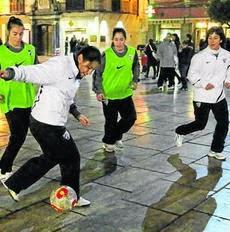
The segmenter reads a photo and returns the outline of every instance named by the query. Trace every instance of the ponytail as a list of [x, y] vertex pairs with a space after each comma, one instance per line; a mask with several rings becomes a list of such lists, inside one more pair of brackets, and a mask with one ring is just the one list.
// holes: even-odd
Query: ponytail
[[15, 25], [24, 27], [22, 20], [13, 16], [11, 17], [10, 17], [8, 22], [7, 25], [7, 29], [9, 32], [12, 28], [14, 24]]

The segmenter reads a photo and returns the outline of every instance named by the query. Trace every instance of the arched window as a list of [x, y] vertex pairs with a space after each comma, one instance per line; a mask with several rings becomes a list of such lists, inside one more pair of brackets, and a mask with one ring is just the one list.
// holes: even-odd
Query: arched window
[[10, 12], [13, 13], [24, 13], [25, 9], [24, 11], [25, 5], [24, 0], [10, 0]]

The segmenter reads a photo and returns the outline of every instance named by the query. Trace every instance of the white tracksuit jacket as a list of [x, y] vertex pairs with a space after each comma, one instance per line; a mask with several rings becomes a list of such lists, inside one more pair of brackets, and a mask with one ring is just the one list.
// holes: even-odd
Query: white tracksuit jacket
[[[207, 48], [194, 55], [192, 59], [188, 74], [188, 78], [193, 86], [193, 100], [198, 102], [209, 103], [217, 103], [225, 98], [224, 87], [224, 82], [230, 82], [230, 52], [224, 49], [220, 48], [217, 57], [214, 53], [208, 46]], [[212, 84], [216, 87], [210, 90], [205, 90], [205, 88], [208, 83]]]
[[15, 72], [14, 80], [24, 81], [41, 85], [36, 96], [32, 110], [32, 115], [36, 120], [50, 125], [59, 126], [64, 126], [67, 121], [70, 105], [74, 102], [73, 100], [78, 89], [79, 88], [80, 80], [75, 78], [79, 72], [78, 67], [77, 69], [72, 53], [68, 56], [59, 56], [51, 58], [47, 61], [41, 64], [27, 66], [11, 67], [9, 68], [13, 68]]

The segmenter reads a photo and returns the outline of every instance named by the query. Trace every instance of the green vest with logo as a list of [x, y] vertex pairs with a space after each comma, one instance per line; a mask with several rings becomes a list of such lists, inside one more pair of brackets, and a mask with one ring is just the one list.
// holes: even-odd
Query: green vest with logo
[[105, 67], [102, 76], [102, 86], [105, 98], [108, 99], [112, 100], [119, 99], [123, 99], [132, 95], [133, 94], [132, 85], [133, 74], [132, 70], [133, 62], [135, 54], [135, 49], [131, 47], [128, 47], [126, 54], [124, 56], [120, 57], [116, 55], [116, 54], [111, 47], [105, 50]]
[[[32, 107], [35, 96], [35, 89], [34, 85], [30, 83], [26, 83], [15, 81], [5, 81], [0, 78], [0, 95], [3, 95], [4, 99], [3, 102], [0, 102], [0, 112], [5, 113], [9, 112], [15, 108], [27, 108]], [[0, 45], [0, 69], [4, 70], [10, 66], [30, 65], [34, 64], [35, 60], [35, 49], [33, 45], [27, 44], [25, 43], [23, 49], [19, 52], [14, 52], [12, 51], [4, 45]]]

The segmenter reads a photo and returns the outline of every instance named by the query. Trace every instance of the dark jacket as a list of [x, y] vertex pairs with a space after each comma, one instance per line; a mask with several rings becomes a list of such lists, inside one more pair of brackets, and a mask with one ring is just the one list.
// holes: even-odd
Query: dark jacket
[[181, 52], [180, 50], [178, 54], [179, 61], [179, 65], [185, 64], [188, 65], [190, 64], [192, 56], [193, 56], [193, 49], [189, 46], [182, 48]]
[[145, 49], [145, 53], [147, 56], [149, 61], [155, 63], [158, 61], [153, 57], [152, 52], [156, 53], [157, 49], [155, 44], [153, 43], [149, 44], [151, 43], [147, 44], [146, 48]]

